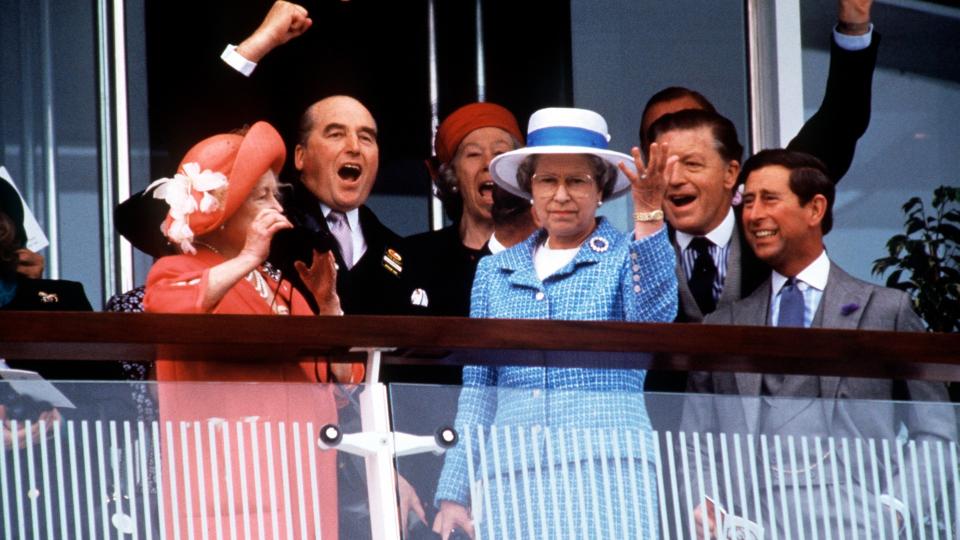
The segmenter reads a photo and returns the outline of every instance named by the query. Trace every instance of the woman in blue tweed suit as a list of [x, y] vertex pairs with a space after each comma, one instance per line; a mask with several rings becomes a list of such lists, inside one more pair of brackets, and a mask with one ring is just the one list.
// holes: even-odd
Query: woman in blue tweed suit
[[[440, 509], [433, 528], [445, 540], [456, 527], [474, 538], [657, 537], [656, 480], [653, 467], [653, 441], [642, 393], [645, 370], [633, 369], [508, 367], [466, 366], [455, 425], [462, 442], [447, 452], [436, 496]], [[607, 149], [607, 126], [602, 116], [588, 110], [551, 108], [534, 112], [528, 126], [528, 147], [503, 154], [490, 163], [492, 180], [518, 196], [532, 197], [535, 216], [543, 228], [517, 246], [480, 261], [472, 291], [471, 317], [496, 318], [670, 322], [676, 314], [675, 258], [663, 225], [662, 198], [675, 158], [667, 160], [666, 147], [651, 148], [649, 166], [644, 167], [635, 148], [632, 157]], [[624, 234], [594, 214], [603, 201], [630, 189], [636, 212], [634, 234]]]

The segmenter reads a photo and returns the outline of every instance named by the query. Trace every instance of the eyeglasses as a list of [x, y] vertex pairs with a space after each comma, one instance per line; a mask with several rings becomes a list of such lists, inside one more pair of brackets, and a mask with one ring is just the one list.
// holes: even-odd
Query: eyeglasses
[[579, 197], [587, 196], [597, 191], [597, 182], [590, 174], [577, 174], [566, 176], [562, 176], [552, 173], [536, 173], [531, 177], [532, 189], [536, 196], [549, 197], [553, 197], [558, 190], [561, 183], [565, 188], [567, 193], [572, 196]]

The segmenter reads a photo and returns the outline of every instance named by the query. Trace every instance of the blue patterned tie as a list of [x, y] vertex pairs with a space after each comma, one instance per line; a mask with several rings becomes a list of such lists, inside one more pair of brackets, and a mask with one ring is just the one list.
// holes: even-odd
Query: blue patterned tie
[[779, 314], [777, 324], [778, 327], [804, 327], [804, 316], [805, 306], [803, 294], [797, 285], [797, 280], [794, 278], [790, 278], [783, 287], [780, 292], [779, 307]]

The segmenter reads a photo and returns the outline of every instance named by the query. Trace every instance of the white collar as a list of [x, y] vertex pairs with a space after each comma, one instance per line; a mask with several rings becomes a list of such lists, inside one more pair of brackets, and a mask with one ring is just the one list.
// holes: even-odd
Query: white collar
[[488, 242], [488, 248], [492, 255], [508, 249], [496, 238], [495, 232], [490, 238]]
[[[724, 246], [728, 244], [733, 234], [736, 221], [735, 215], [732, 207], [730, 207], [727, 214], [720, 225], [719, 225], [704, 236], [716, 246]], [[676, 230], [676, 239], [682, 253], [686, 249], [692, 240], [698, 236]]]
[[[796, 279], [801, 282], [819, 291], [823, 291], [826, 286], [829, 274], [830, 266], [830, 262], [825, 249], [813, 262], [796, 275]], [[772, 297], [777, 294], [789, 278], [774, 270], [771, 277], [772, 293]]]
[[[355, 232], [359, 230], [359, 211], [357, 207], [344, 213], [351, 231]], [[320, 203], [320, 207], [325, 220], [333, 209], [322, 203]]]

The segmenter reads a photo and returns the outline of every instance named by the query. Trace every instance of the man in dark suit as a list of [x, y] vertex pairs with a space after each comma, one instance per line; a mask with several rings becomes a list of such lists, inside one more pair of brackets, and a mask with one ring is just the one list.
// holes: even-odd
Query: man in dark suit
[[[669, 154], [678, 160], [669, 179], [663, 210], [668, 224], [668, 232], [677, 258], [676, 265], [679, 298], [677, 322], [699, 322], [719, 304], [726, 305], [748, 295], [769, 275], [769, 268], [755, 257], [748, 246], [738, 223], [739, 208], [732, 205], [743, 151], [733, 123], [717, 113], [698, 109], [686, 109], [663, 116], [651, 126], [650, 132], [656, 142], [669, 145]], [[650, 396], [648, 408], [654, 427], [660, 432], [676, 430], [680, 419], [682, 395], [687, 383], [687, 372], [651, 369], [645, 382], [645, 391], [674, 393]]]
[[[699, 322], [716, 307], [746, 297], [769, 275], [769, 269], [747, 249], [735, 212], [733, 185], [719, 169], [707, 177], [701, 174], [699, 182], [688, 181], [681, 161], [681, 173], [670, 186], [664, 209], [669, 231], [677, 256], [679, 303], [677, 322]], [[880, 38], [870, 22], [871, 0], [839, 0], [838, 21], [833, 33], [830, 68], [823, 100], [819, 109], [803, 126], [787, 148], [812, 154], [825, 162], [834, 181], [838, 182], [852, 162], [856, 144], [869, 125], [872, 81]], [[679, 111], [697, 109], [716, 113], [714, 106], [700, 92], [680, 87], [669, 87], [648, 99], [641, 118], [640, 135], [641, 150], [646, 154], [650, 144], [674, 130], [658, 120]], [[743, 151], [735, 132], [719, 128], [728, 122], [709, 121], [685, 125], [692, 128], [706, 126], [713, 130], [718, 143], [728, 148], [724, 159], [728, 165], [740, 166]], [[653, 370], [648, 373], [645, 390], [681, 393], [687, 384], [685, 372]], [[662, 398], [650, 411], [655, 425], [668, 429], [676, 426], [678, 408]], [[692, 210], [695, 215], [681, 223], [674, 216]], [[714, 196], [699, 197], [705, 190]], [[726, 191], [717, 192], [719, 185]]]
[[[376, 179], [379, 156], [376, 124], [370, 112], [357, 100], [348, 96], [333, 96], [321, 100], [309, 107], [302, 116], [298, 141], [294, 153], [294, 166], [302, 174], [291, 196], [284, 196], [284, 213], [295, 226], [285, 235], [278, 234], [271, 249], [271, 258], [298, 287], [304, 286], [290, 270], [294, 260], [309, 261], [312, 250], [333, 251], [337, 264], [337, 291], [343, 311], [347, 314], [404, 314], [410, 304], [410, 292], [404, 274], [403, 243], [401, 238], [379, 221], [371, 210], [364, 205]], [[366, 488], [360, 459], [342, 453], [339, 458], [340, 480], [341, 537], [364, 538], [369, 534]], [[415, 508], [421, 522], [426, 522], [419, 500], [404, 478], [399, 477], [402, 508]], [[348, 407], [340, 412], [340, 425], [347, 432], [361, 431], [356, 407]]]
[[[294, 165], [301, 175], [292, 195], [284, 198], [285, 213], [296, 228], [289, 234], [281, 236], [271, 249], [271, 259], [282, 268], [291, 269], [293, 260], [309, 260], [310, 250], [333, 250], [338, 267], [336, 288], [345, 314], [403, 314], [409, 305], [410, 293], [403, 277], [403, 243], [400, 237], [380, 222], [371, 210], [364, 205], [376, 180], [379, 158], [376, 122], [364, 105], [350, 96], [333, 96], [321, 100], [310, 106], [302, 116], [298, 141], [294, 153]], [[294, 278], [296, 273], [284, 272]]]
[[732, 122], [717, 113], [704, 110], [687, 109], [663, 116], [651, 126], [650, 133], [658, 143], [669, 145], [669, 153], [678, 157], [675, 171], [669, 180], [664, 210], [677, 256], [677, 266], [680, 306], [677, 321], [699, 322], [719, 304], [726, 304], [747, 296], [769, 273], [769, 268], [755, 258], [746, 246], [741, 229], [737, 224], [736, 208], [733, 203], [743, 150]]
[[81, 283], [67, 280], [49, 280], [40, 278], [43, 264], [42, 257], [35, 263], [39, 265], [39, 272], [33, 272], [33, 252], [26, 250], [27, 234], [24, 225], [24, 207], [19, 195], [11, 185], [4, 180], [0, 180], [0, 309], [22, 311], [93, 311]]
[[[745, 499], [725, 500], [728, 510], [762, 524], [766, 532], [803, 531], [804, 527], [847, 531], [847, 537], [894, 537], [896, 529], [921, 523], [934, 507], [941, 492], [942, 471], [930, 453], [953, 451], [944, 445], [957, 440], [956, 419], [949, 404], [892, 402], [897, 399], [930, 402], [948, 402], [945, 385], [935, 382], [764, 374], [691, 372], [688, 387], [691, 392], [750, 397], [736, 398], [690, 396], [684, 408], [681, 429], [689, 434], [761, 435], [769, 444], [755, 449], [759, 480]], [[822, 162], [808, 155], [780, 149], [762, 151], [746, 162], [739, 176], [745, 183], [741, 224], [745, 239], [758, 258], [772, 268], [772, 275], [745, 299], [722, 305], [704, 319], [706, 323], [898, 331], [924, 331], [923, 323], [913, 311], [910, 297], [902, 291], [876, 286], [851, 277], [828, 259], [822, 240], [831, 228], [834, 187]], [[697, 528], [715, 529], [717, 513], [703, 510], [700, 496], [694, 498]], [[705, 486], [700, 494], [718, 500], [723, 495]], [[718, 456], [704, 456], [708, 468], [719, 460]], [[893, 458], [882, 448], [892, 449]]]
[[[376, 180], [379, 163], [377, 125], [367, 107], [350, 96], [331, 96], [311, 104], [300, 117], [297, 144], [294, 151], [294, 165], [301, 178], [283, 198], [285, 213], [296, 229], [276, 235], [269, 258], [303, 293], [305, 289], [292, 265], [294, 260], [311, 261], [311, 250], [333, 251], [338, 265], [337, 290], [344, 313], [375, 315], [408, 314], [411, 290], [404, 277], [404, 244], [401, 238], [380, 222], [365, 204]], [[278, 0], [273, 4], [259, 27], [237, 46], [227, 46], [221, 59], [243, 75], [250, 75], [260, 61], [275, 49], [300, 36], [312, 26], [313, 22], [304, 6]]]
[[[823, 100], [819, 109], [804, 125], [787, 148], [816, 156], [826, 164], [831, 178], [836, 182], [846, 173], [853, 159], [856, 144], [869, 125], [872, 79], [880, 37], [870, 22], [871, 0], [840, 0], [838, 4], [838, 21], [833, 33], [830, 68]], [[671, 207], [678, 210], [677, 197], [669, 197], [665, 209], [672, 233], [681, 232], [712, 241], [701, 247], [703, 241], [678, 243], [674, 233], [674, 246], [677, 251], [681, 298], [678, 322], [699, 322], [719, 304], [728, 303], [746, 296], [764, 279], [768, 270], [754, 258], [748, 249], [741, 249], [739, 255], [726, 256], [727, 268], [722, 267], [723, 251], [737, 246], [716, 245], [710, 237], [719, 236], [715, 230], [721, 222], [688, 221], [680, 224], [671, 218]], [[658, 92], [647, 102], [642, 116], [640, 132], [641, 148], [646, 152], [650, 143], [658, 140], [670, 129], [653, 130], [654, 124], [665, 115], [687, 109], [698, 109], [717, 112], [708, 99], [698, 92], [680, 87], [671, 87]], [[731, 208], [732, 192], [729, 197], [701, 200], [680, 199], [691, 206], [712, 205], [703, 213], [722, 214]], [[712, 291], [707, 291], [710, 277], [715, 281]], [[710, 255], [712, 260], [701, 259], [700, 252]], [[731, 157], [739, 162], [742, 156]], [[724, 292], [731, 285], [733, 290]]]

